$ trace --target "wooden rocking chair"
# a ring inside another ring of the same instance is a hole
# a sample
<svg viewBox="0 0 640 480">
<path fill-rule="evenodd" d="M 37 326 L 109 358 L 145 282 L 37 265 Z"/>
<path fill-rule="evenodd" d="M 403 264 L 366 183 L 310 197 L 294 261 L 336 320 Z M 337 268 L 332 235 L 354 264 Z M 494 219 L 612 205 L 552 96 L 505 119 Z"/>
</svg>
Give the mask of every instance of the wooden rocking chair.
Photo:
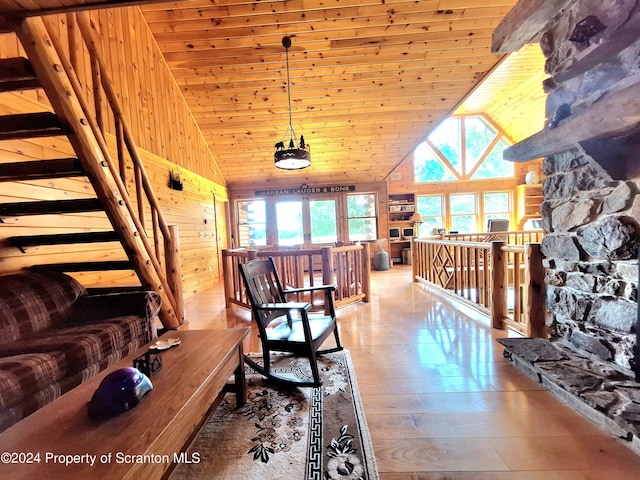
<svg viewBox="0 0 640 480">
<path fill-rule="evenodd" d="M 338 351 L 343 349 L 340 343 L 333 299 L 335 285 L 283 290 L 273 259 L 255 260 L 239 265 L 241 274 L 246 288 L 246 293 L 251 305 L 254 318 L 258 326 L 263 352 L 263 366 L 245 356 L 245 362 L 266 377 L 278 382 L 300 386 L 318 386 L 322 384 L 316 360 L 317 355 Z M 270 355 L 272 351 L 288 352 L 296 356 L 308 358 L 313 376 L 313 381 L 296 380 L 273 374 L 270 370 Z M 324 312 L 312 312 L 311 302 L 288 302 L 285 295 L 323 290 L 325 294 Z M 323 350 L 318 349 L 333 332 L 336 347 Z"/>
</svg>

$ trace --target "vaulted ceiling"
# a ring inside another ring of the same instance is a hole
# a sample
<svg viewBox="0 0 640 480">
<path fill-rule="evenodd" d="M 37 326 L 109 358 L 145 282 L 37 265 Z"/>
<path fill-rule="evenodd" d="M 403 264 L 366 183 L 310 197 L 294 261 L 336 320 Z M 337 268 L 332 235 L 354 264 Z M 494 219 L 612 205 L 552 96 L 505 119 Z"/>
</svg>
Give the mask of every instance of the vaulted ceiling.
<svg viewBox="0 0 640 480">
<path fill-rule="evenodd" d="M 243 0 L 194 0 L 160 3 L 156 0 L 93 0 L 92 6 L 139 3 L 145 18 L 230 188 L 243 187 L 383 181 L 439 122 L 456 109 L 497 66 L 503 58 L 491 53 L 492 32 L 517 1 L 511 0 L 269 0 L 254 2 Z M 286 60 L 282 39 L 285 35 L 293 39 L 289 54 L 293 126 L 297 137 L 303 135 L 311 148 L 312 166 L 298 171 L 280 171 L 273 166 L 274 145 L 284 139 L 289 123 Z M 84 0 L 35 0 L 28 2 L 0 1 L 0 12 L 52 12 L 86 7 Z M 539 54 L 534 65 L 525 54 L 514 68 L 499 77 L 495 86 L 484 90 L 501 96 L 520 87 L 531 72 L 540 71 Z M 475 105 L 497 105 L 493 99 L 481 98 Z"/>
<path fill-rule="evenodd" d="M 435 125 L 455 108 L 501 59 L 490 52 L 492 32 L 516 0 L 344 0 L 339 1 L 299 0 L 248 2 L 241 0 L 195 0 L 187 2 L 141 6 L 147 21 L 230 187 L 236 186 L 381 181 L 402 161 Z M 287 86 L 283 35 L 293 38 L 289 54 L 293 125 L 297 137 L 302 135 L 311 146 L 312 166 L 302 171 L 284 172 L 273 168 L 274 143 L 281 141 L 288 128 Z"/>
</svg>

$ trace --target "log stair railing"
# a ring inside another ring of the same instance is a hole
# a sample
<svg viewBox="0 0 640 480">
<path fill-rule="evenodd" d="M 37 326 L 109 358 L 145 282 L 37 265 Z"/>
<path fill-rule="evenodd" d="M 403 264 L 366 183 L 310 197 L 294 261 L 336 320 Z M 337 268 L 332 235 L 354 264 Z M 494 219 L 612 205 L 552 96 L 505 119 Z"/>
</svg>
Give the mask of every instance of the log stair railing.
<svg viewBox="0 0 640 480">
<path fill-rule="evenodd" d="M 0 59 L 0 91 L 17 91 L 38 88 L 44 89 L 54 111 L 0 116 L 0 140 L 21 139 L 49 136 L 66 136 L 78 157 L 0 164 L 0 183 L 86 175 L 95 190 L 95 198 L 85 198 L 8 203 L 0 204 L 0 222 L 9 217 L 104 211 L 115 230 L 109 231 L 21 236 L 10 238 L 7 242 L 23 251 L 30 246 L 104 242 L 120 242 L 129 260 L 34 265 L 30 269 L 71 272 L 134 269 L 143 288 L 156 291 L 163 299 L 159 317 L 165 328 L 176 328 L 184 322 L 178 236 L 177 227 L 168 226 L 161 211 L 138 152 L 122 114 L 108 77 L 94 46 L 92 28 L 86 16 L 78 22 L 86 48 L 90 53 L 94 84 L 95 119 L 92 113 L 72 64 L 49 34 L 42 17 L 25 18 L 16 23 L 14 29 L 29 58 Z M 118 165 L 112 160 L 105 133 L 104 118 L 108 115 L 97 107 L 107 103 L 115 120 L 118 157 Z M 125 152 L 129 154 L 135 175 L 135 192 L 129 193 L 126 183 Z M 145 204 L 151 212 L 153 236 L 149 239 L 145 226 Z M 100 97 L 104 89 L 106 102 Z M 164 256 L 164 269 L 159 260 Z M 75 22 L 75 13 L 69 17 Z"/>
</svg>

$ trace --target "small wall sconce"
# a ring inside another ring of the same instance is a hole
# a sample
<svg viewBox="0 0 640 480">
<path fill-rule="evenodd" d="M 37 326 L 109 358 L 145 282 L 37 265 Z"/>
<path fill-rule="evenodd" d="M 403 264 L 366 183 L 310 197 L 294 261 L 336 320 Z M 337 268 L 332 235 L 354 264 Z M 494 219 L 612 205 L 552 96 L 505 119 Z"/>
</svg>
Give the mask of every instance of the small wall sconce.
<svg viewBox="0 0 640 480">
<path fill-rule="evenodd" d="M 183 189 L 183 184 L 178 173 L 175 173 L 172 169 L 170 172 L 168 186 L 172 189 L 182 191 Z"/>
</svg>

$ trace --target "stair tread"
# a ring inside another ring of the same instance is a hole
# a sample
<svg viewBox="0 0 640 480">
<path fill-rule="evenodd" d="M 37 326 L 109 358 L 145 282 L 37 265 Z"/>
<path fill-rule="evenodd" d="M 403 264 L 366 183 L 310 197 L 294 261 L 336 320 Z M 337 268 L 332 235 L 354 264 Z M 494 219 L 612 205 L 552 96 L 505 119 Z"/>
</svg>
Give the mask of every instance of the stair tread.
<svg viewBox="0 0 640 480">
<path fill-rule="evenodd" d="M 15 162 L 0 164 L 0 182 L 5 181 L 32 180 L 37 179 L 59 178 L 85 175 L 80 162 L 77 158 L 63 158 L 57 159 L 20 162 Z"/>
<path fill-rule="evenodd" d="M 8 115 L 0 116 L 0 140 L 5 140 L 51 136 L 66 135 L 66 131 L 56 115 L 50 112 L 33 113 Z"/>
<path fill-rule="evenodd" d="M 97 211 L 104 210 L 98 198 L 88 198 L 86 199 L 54 200 L 46 201 L 21 202 L 0 204 L 0 217 L 15 216 L 38 215 L 74 213 Z"/>
<path fill-rule="evenodd" d="M 52 264 L 34 265 L 28 268 L 31 270 L 40 271 L 78 272 L 82 272 L 112 270 L 130 270 L 134 268 L 129 260 L 121 260 L 119 261 L 73 262 Z"/>
<path fill-rule="evenodd" d="M 105 231 L 101 232 L 84 232 L 57 234 L 35 235 L 8 237 L 8 242 L 15 247 L 22 248 L 31 246 L 50 245 L 59 245 L 85 243 L 111 242 L 119 240 L 117 233 L 113 231 Z"/>
<path fill-rule="evenodd" d="M 41 86 L 30 61 L 27 58 L 21 57 L 8 58 L 0 59 L 0 91 L 5 92 L 40 88 Z"/>
</svg>

